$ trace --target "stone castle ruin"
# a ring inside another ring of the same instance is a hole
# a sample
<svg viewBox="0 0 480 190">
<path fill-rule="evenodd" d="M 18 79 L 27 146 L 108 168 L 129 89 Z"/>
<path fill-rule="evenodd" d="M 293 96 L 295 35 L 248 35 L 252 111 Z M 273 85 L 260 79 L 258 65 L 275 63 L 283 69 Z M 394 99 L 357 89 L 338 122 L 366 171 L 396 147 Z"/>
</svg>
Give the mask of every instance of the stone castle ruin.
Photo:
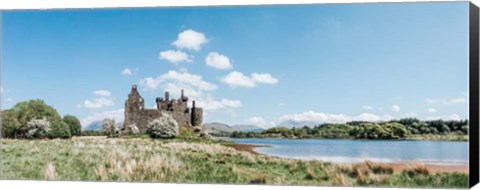
<svg viewBox="0 0 480 190">
<path fill-rule="evenodd" d="M 140 95 L 137 89 L 137 85 L 132 85 L 131 91 L 128 96 L 128 98 L 125 103 L 124 122 L 123 131 L 122 133 L 126 134 L 130 133 L 129 126 L 134 125 L 138 128 L 140 133 L 146 133 L 148 123 L 155 119 L 159 118 L 163 113 L 167 113 L 171 115 L 178 123 L 179 127 L 184 126 L 190 127 L 195 126 L 201 126 L 203 121 L 203 109 L 195 106 L 195 101 L 192 101 L 192 108 L 188 108 L 188 97 L 184 96 L 183 89 L 181 92 L 181 97 L 178 99 L 170 99 L 168 90 L 165 93 L 165 98 L 157 97 L 156 100 L 156 109 L 145 109 L 145 104 L 144 100 Z"/>
</svg>

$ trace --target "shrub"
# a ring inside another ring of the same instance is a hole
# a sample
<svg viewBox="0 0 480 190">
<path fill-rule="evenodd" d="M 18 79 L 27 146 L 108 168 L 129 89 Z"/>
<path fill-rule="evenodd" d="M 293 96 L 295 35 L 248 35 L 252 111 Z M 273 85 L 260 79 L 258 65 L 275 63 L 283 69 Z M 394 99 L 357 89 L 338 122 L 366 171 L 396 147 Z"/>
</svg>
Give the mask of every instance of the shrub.
<svg viewBox="0 0 480 190">
<path fill-rule="evenodd" d="M 179 130 L 178 123 L 167 113 L 162 113 L 162 114 L 159 118 L 152 121 L 147 125 L 147 133 L 153 138 L 173 138 L 179 135 Z"/>
<path fill-rule="evenodd" d="M 12 138 L 33 138 L 29 136 L 29 128 L 27 123 L 35 119 L 42 118 L 46 118 L 52 125 L 57 122 L 62 120 L 57 111 L 52 107 L 44 103 L 44 101 L 39 99 L 32 100 L 16 103 L 15 106 L 8 110 L 1 111 L 3 133 L 2 133 L 5 137 Z M 31 133 L 35 133 L 32 130 Z"/>
<path fill-rule="evenodd" d="M 108 138 L 112 138 L 120 136 L 119 135 L 120 130 L 118 126 L 116 125 L 115 120 L 106 118 L 107 119 L 104 119 L 102 123 L 103 129 L 105 132 Z"/>
<path fill-rule="evenodd" d="M 129 126 L 130 132 L 133 134 L 138 134 L 139 132 L 139 131 L 138 127 L 134 124 L 133 124 Z"/>
<path fill-rule="evenodd" d="M 411 169 L 407 169 L 402 172 L 402 173 L 406 174 L 411 177 L 413 177 L 419 175 L 429 175 L 430 172 L 429 172 L 428 168 L 424 165 L 420 164 L 422 165 L 417 165 L 417 166 Z"/>
<path fill-rule="evenodd" d="M 52 122 L 52 126 L 50 132 L 49 130 L 48 137 L 51 138 L 69 138 L 71 137 L 70 128 L 67 123 L 66 123 L 62 121 L 58 121 L 56 122 Z"/>
<path fill-rule="evenodd" d="M 62 120 L 69 126 L 70 132 L 72 136 L 80 136 L 81 134 L 81 127 L 82 127 L 80 122 L 78 118 L 72 115 L 65 115 Z"/>
<path fill-rule="evenodd" d="M 50 129 L 50 122 L 45 118 L 42 119 L 32 119 L 27 123 L 28 131 L 26 135 L 27 138 L 45 138 Z"/>
<path fill-rule="evenodd" d="M 18 115 L 16 111 L 15 113 L 15 110 L 10 109 L 1 112 L 1 120 L 2 136 L 4 137 L 13 138 L 17 138 L 21 136 L 22 134 L 19 133 L 21 127 L 21 123 L 18 120 Z"/>
</svg>

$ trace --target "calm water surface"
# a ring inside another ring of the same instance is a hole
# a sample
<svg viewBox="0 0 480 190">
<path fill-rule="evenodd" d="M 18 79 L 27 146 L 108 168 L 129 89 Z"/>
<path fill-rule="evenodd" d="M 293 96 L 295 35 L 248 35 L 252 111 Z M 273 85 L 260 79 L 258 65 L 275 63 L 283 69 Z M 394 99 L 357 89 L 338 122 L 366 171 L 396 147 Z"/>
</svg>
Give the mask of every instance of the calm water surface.
<svg viewBox="0 0 480 190">
<path fill-rule="evenodd" d="M 313 159 L 341 163 L 348 163 L 361 162 L 368 160 L 379 162 L 401 162 L 420 161 L 427 164 L 450 165 L 468 165 L 468 142 L 442 141 L 399 141 L 377 140 L 348 140 L 326 139 L 233 139 L 229 138 L 228 140 L 244 144 L 267 145 L 271 147 L 254 148 L 258 152 L 264 154 L 281 157 L 311 160 Z"/>
</svg>

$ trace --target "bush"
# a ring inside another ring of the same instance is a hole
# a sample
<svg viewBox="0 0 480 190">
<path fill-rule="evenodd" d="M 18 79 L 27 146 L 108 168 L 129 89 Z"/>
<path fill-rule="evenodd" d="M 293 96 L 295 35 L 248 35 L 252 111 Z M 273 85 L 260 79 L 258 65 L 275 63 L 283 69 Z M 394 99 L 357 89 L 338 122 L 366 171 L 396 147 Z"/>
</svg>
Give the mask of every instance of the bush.
<svg viewBox="0 0 480 190">
<path fill-rule="evenodd" d="M 130 132 L 133 134 L 138 134 L 139 132 L 139 131 L 138 127 L 134 124 L 133 124 L 129 126 Z"/>
<path fill-rule="evenodd" d="M 170 114 L 166 113 L 162 113 L 161 117 L 150 122 L 147 126 L 147 133 L 153 138 L 173 138 L 179 135 L 179 130 L 178 123 L 174 120 Z"/>
<path fill-rule="evenodd" d="M 3 136 L 10 138 L 33 138 L 29 134 L 28 122 L 32 121 L 33 119 L 46 118 L 52 125 L 57 122 L 61 121 L 61 118 L 57 111 L 52 107 L 45 104 L 43 100 L 37 99 L 26 101 L 17 103 L 12 109 L 2 111 L 2 127 L 4 132 Z"/>
<path fill-rule="evenodd" d="M 51 129 L 48 134 L 48 137 L 51 138 L 69 138 L 71 137 L 70 128 L 67 123 L 66 123 L 62 121 L 57 121 L 59 122 L 53 122 L 52 125 Z"/>
<path fill-rule="evenodd" d="M 65 115 L 62 120 L 69 126 L 70 132 L 72 136 L 80 136 L 81 134 L 81 127 L 82 127 L 80 122 L 78 118 L 74 116 L 70 115 Z"/>
<path fill-rule="evenodd" d="M 22 135 L 20 132 L 21 124 L 18 120 L 18 115 L 16 111 L 11 109 L 10 110 L 6 110 L 1 112 L 2 124 L 2 137 L 17 138 L 21 137 Z"/>
<path fill-rule="evenodd" d="M 33 119 L 31 120 L 27 123 L 28 131 L 26 135 L 26 138 L 45 138 L 50 129 L 50 122 L 45 118 L 43 119 Z"/>
<path fill-rule="evenodd" d="M 112 138 L 117 137 L 120 135 L 120 130 L 118 126 L 116 125 L 115 120 L 106 118 L 108 119 L 104 119 L 102 123 L 103 127 L 103 129 L 108 138 Z"/>
</svg>

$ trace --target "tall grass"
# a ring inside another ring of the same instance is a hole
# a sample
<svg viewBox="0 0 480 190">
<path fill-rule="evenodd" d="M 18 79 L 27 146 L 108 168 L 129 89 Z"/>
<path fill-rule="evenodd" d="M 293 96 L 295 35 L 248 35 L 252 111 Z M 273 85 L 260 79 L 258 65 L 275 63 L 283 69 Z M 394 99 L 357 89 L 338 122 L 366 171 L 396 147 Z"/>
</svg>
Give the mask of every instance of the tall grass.
<svg viewBox="0 0 480 190">
<path fill-rule="evenodd" d="M 414 187 L 461 187 L 466 188 L 468 183 L 468 174 L 452 173 L 431 174 L 420 167 L 395 173 L 391 167 L 370 162 L 358 164 L 334 164 L 317 161 L 305 161 L 279 158 L 262 155 L 256 155 L 235 149 L 210 140 L 205 142 L 199 141 L 193 142 L 178 140 L 155 140 L 148 138 L 124 138 L 110 139 L 99 137 L 85 137 L 62 140 L 24 140 L 2 139 L 1 179 L 23 179 L 110 181 L 162 182 L 259 184 L 294 185 L 379 186 Z"/>
</svg>

